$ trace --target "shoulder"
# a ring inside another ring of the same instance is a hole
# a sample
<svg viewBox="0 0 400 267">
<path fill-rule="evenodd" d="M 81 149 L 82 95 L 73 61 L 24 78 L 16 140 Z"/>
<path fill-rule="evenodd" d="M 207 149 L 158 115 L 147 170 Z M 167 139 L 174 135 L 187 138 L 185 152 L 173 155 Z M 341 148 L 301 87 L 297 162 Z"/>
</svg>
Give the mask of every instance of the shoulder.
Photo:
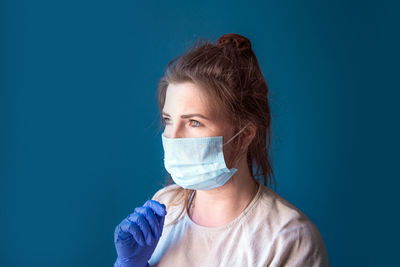
<svg viewBox="0 0 400 267">
<path fill-rule="evenodd" d="M 256 213 L 263 225 L 263 228 L 267 231 L 271 242 L 271 248 L 274 252 L 274 257 L 271 263 L 279 265 L 309 266 L 329 266 L 326 249 L 321 235 L 318 229 L 312 222 L 303 212 L 270 188 L 263 186 Z"/>
<path fill-rule="evenodd" d="M 179 186 L 175 184 L 170 184 L 172 185 L 168 185 L 160 189 L 153 195 L 152 200 L 155 200 L 161 202 L 159 203 L 167 204 L 175 199 L 177 194 L 181 191 L 182 191 L 182 187 Z"/>
<path fill-rule="evenodd" d="M 311 223 L 305 223 L 293 228 L 286 228 L 279 232 L 273 239 L 271 248 L 273 252 L 272 263 L 270 264 L 280 266 L 329 266 L 328 256 L 325 245 L 317 228 Z"/>
<path fill-rule="evenodd" d="M 293 228 L 304 226 L 305 227 L 312 227 L 313 225 L 309 218 L 299 209 L 292 204 L 277 193 L 271 189 L 263 185 L 259 196 L 258 203 L 255 213 L 265 222 L 269 225 L 270 229 L 272 229 L 274 234 L 277 234 L 278 232 Z"/>
<path fill-rule="evenodd" d="M 160 189 L 153 195 L 152 200 L 155 200 L 165 205 L 167 210 L 167 214 L 165 220 L 165 224 L 167 225 L 172 222 L 176 219 L 180 218 L 183 213 L 184 209 L 185 190 L 181 187 L 175 184 L 171 184 Z"/>
</svg>

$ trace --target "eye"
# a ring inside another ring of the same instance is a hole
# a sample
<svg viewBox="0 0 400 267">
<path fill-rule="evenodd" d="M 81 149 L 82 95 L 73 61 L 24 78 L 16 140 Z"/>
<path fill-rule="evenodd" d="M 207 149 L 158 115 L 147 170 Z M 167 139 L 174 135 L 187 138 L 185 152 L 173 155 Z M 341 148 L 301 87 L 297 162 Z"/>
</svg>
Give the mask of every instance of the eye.
<svg viewBox="0 0 400 267">
<path fill-rule="evenodd" d="M 190 122 L 194 122 L 194 124 L 197 125 L 193 127 L 200 127 L 201 125 L 201 123 L 195 120 L 190 120 Z"/>
<path fill-rule="evenodd" d="M 195 120 L 189 120 L 191 124 L 191 126 L 195 128 L 198 127 L 202 126 L 202 125 L 199 121 Z M 170 124 L 170 119 L 166 117 L 163 117 L 162 119 L 162 123 L 165 125 Z"/>
<path fill-rule="evenodd" d="M 164 124 L 168 124 L 167 121 L 168 123 L 169 119 L 170 118 L 164 117 L 163 116 L 162 121 Z"/>
</svg>

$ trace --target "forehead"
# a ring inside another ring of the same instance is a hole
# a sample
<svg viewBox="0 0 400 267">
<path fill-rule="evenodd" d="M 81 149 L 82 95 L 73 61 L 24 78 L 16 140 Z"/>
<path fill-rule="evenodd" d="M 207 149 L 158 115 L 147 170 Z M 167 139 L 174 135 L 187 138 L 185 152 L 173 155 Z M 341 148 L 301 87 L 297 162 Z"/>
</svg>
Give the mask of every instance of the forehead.
<svg viewBox="0 0 400 267">
<path fill-rule="evenodd" d="M 207 116 L 211 116 L 211 110 L 207 103 L 206 95 L 201 93 L 200 88 L 196 84 L 189 82 L 175 84 L 171 83 L 168 86 L 166 93 L 166 97 L 164 106 L 163 111 L 167 112 L 178 113 L 187 113 L 192 112 L 201 113 Z"/>
</svg>

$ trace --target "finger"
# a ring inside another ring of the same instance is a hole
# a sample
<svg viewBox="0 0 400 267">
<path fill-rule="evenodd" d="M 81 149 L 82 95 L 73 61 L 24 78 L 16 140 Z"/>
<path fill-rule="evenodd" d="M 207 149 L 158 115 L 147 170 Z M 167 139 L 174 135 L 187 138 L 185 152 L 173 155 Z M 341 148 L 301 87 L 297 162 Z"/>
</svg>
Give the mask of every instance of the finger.
<svg viewBox="0 0 400 267">
<path fill-rule="evenodd" d="M 139 227 L 141 230 L 145 240 L 146 240 L 147 245 L 152 245 L 154 240 L 149 223 L 147 221 L 143 215 L 139 213 L 135 212 L 133 215 L 128 218 L 128 220 L 135 222 Z"/>
<path fill-rule="evenodd" d="M 154 212 L 155 213 L 160 216 L 165 216 L 166 214 L 166 209 L 165 205 L 158 202 L 159 201 L 151 200 L 147 200 L 143 206 L 144 207 L 151 207 Z"/>
<path fill-rule="evenodd" d="M 114 243 L 116 243 L 121 240 L 126 240 L 130 238 L 130 237 L 134 238 L 133 237 L 130 233 L 123 232 L 120 228 L 120 224 L 119 224 L 115 227 L 114 234 Z"/>
<path fill-rule="evenodd" d="M 156 215 L 157 219 L 159 222 L 159 227 L 160 231 L 159 232 L 161 237 L 164 225 L 165 216 L 160 216 Z"/>
<path fill-rule="evenodd" d="M 143 234 L 141 230 L 136 223 L 131 221 L 127 219 L 124 219 L 122 223 L 120 224 L 120 228 L 121 232 L 127 233 L 131 234 L 139 245 L 144 246 L 145 244 L 144 238 Z"/>
<path fill-rule="evenodd" d="M 160 216 L 160 225 L 163 229 L 164 224 L 165 216 Z"/>
<path fill-rule="evenodd" d="M 156 217 L 156 216 L 153 211 L 150 207 L 139 207 L 135 209 L 135 212 L 139 213 L 145 216 L 150 226 L 153 233 L 154 238 L 157 239 L 159 238 L 159 222 Z"/>
</svg>

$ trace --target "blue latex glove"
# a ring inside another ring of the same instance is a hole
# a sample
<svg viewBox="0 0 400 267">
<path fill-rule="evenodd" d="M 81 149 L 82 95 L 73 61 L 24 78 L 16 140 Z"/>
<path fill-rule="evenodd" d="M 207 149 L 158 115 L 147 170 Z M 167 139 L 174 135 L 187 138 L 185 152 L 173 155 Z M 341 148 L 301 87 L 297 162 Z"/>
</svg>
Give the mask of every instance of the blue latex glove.
<svg viewBox="0 0 400 267">
<path fill-rule="evenodd" d="M 113 267 L 144 267 L 149 266 L 148 262 L 157 245 L 162 233 L 166 211 L 165 205 L 153 200 L 149 200 L 141 207 L 137 207 L 132 214 L 128 215 L 116 228 L 114 234 L 114 242 L 118 257 Z"/>
</svg>

